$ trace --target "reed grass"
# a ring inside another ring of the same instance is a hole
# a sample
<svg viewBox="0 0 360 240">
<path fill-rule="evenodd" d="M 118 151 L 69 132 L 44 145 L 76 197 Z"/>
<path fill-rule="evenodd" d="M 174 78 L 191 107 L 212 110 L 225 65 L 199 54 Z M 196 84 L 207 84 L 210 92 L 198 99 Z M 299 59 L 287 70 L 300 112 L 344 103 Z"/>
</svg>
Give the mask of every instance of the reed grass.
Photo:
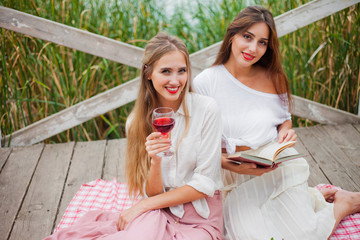
<svg viewBox="0 0 360 240">
<path fill-rule="evenodd" d="M 134 78 L 140 73 L 137 69 L 44 41 L 3 29 L 1 29 L 0 46 L 0 98 L 1 104 L 0 109 L 1 131 L 3 137 L 30 124 Z M 222 40 L 227 26 L 238 12 L 245 6 L 245 2 L 236 0 L 220 0 L 206 6 L 198 0 L 196 6 L 190 8 L 183 4 L 177 6 L 173 16 L 168 16 L 163 13 L 162 7 L 157 5 L 153 0 L 137 1 L 124 0 L 104 1 L 81 1 L 67 0 L 59 1 L 21 0 L 17 1 L 1 0 L 0 5 L 18 10 L 144 48 L 147 41 L 159 31 L 165 31 L 178 36 L 183 39 L 190 53 L 197 51 Z M 280 42 L 284 68 L 290 80 L 292 92 L 296 95 L 356 114 L 359 100 L 360 82 L 359 62 L 360 58 L 359 39 L 360 25 L 359 4 L 351 7 L 281 38 Z M 84 123 L 47 140 L 49 142 L 85 141 L 110 138 L 124 138 L 124 123 L 133 105 L 131 103 L 122 107 Z M 294 1 L 254 0 L 254 4 L 266 6 L 276 16 L 308 2 L 301 0 Z M 295 118 L 295 126 L 307 126 L 316 124 L 305 119 Z"/>
</svg>

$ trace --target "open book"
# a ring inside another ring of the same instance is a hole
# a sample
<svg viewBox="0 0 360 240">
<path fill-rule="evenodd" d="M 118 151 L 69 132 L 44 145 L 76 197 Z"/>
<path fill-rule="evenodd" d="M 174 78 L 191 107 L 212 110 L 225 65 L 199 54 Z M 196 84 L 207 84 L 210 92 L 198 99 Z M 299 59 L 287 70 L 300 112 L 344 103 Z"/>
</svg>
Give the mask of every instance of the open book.
<svg viewBox="0 0 360 240">
<path fill-rule="evenodd" d="M 294 154 L 288 154 L 282 151 L 287 148 L 295 146 L 296 141 L 283 142 L 279 144 L 276 139 L 254 150 L 253 149 L 245 151 L 233 153 L 226 158 L 233 162 L 238 163 L 244 162 L 255 163 L 260 166 L 267 167 L 274 167 L 278 164 L 285 161 L 306 156 L 306 154 L 300 154 L 302 153 Z"/>
</svg>

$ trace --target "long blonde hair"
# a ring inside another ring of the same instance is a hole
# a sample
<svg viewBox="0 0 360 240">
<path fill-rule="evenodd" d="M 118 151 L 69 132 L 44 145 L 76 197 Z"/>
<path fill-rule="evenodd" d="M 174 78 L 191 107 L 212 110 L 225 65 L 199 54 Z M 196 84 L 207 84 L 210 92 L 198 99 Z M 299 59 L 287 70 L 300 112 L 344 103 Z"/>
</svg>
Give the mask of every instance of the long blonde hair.
<svg viewBox="0 0 360 240">
<path fill-rule="evenodd" d="M 146 151 L 145 146 L 146 137 L 153 132 L 152 119 L 152 112 L 154 108 L 159 107 L 159 102 L 157 97 L 157 93 L 152 83 L 149 79 L 153 71 L 154 64 L 165 54 L 174 51 L 179 51 L 184 54 L 186 61 L 188 77 L 186 84 L 180 96 L 186 120 L 186 127 L 183 136 L 186 132 L 189 120 L 189 115 L 185 99 L 186 93 L 190 91 L 191 68 L 188 51 L 185 45 L 179 38 L 160 32 L 147 43 L 142 61 L 140 85 L 138 96 L 131 114 L 131 120 L 127 130 L 127 149 L 126 174 L 130 197 L 131 196 L 135 197 L 144 195 L 144 184 L 147 178 L 148 172 L 150 168 L 150 159 Z"/>
</svg>

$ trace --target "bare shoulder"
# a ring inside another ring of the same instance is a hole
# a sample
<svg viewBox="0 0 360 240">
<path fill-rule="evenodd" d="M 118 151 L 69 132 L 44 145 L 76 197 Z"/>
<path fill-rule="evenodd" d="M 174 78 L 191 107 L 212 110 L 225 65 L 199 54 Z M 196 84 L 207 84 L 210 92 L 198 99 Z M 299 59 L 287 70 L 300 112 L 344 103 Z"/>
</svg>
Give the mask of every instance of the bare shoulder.
<svg viewBox="0 0 360 240">
<path fill-rule="evenodd" d="M 265 69 L 261 67 L 258 67 L 256 72 L 258 73 L 255 75 L 256 81 L 256 86 L 255 84 L 256 89 L 254 90 L 260 91 L 265 93 L 276 94 L 276 90 L 274 84 L 274 83 Z"/>
</svg>

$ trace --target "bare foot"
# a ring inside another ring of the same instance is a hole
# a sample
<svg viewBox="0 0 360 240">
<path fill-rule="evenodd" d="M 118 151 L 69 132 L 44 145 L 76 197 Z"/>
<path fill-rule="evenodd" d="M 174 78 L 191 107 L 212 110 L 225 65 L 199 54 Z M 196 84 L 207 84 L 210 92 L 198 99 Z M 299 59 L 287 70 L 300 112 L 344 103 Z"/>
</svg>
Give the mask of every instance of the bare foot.
<svg viewBox="0 0 360 240">
<path fill-rule="evenodd" d="M 324 197 L 326 201 L 330 203 L 334 202 L 334 197 L 336 193 L 339 190 L 337 189 L 324 188 L 320 190 L 320 191 Z"/>
<path fill-rule="evenodd" d="M 338 190 L 335 194 L 334 196 L 335 200 L 334 200 L 336 205 L 337 202 L 341 202 L 349 207 L 347 209 L 348 215 L 360 212 L 360 192 L 352 192 L 344 190 Z"/>
<path fill-rule="evenodd" d="M 360 212 L 360 192 L 351 192 L 344 190 L 338 190 L 334 195 L 334 216 L 336 221 L 332 232 L 332 234 L 342 219 L 347 216 L 356 213 Z"/>
</svg>

